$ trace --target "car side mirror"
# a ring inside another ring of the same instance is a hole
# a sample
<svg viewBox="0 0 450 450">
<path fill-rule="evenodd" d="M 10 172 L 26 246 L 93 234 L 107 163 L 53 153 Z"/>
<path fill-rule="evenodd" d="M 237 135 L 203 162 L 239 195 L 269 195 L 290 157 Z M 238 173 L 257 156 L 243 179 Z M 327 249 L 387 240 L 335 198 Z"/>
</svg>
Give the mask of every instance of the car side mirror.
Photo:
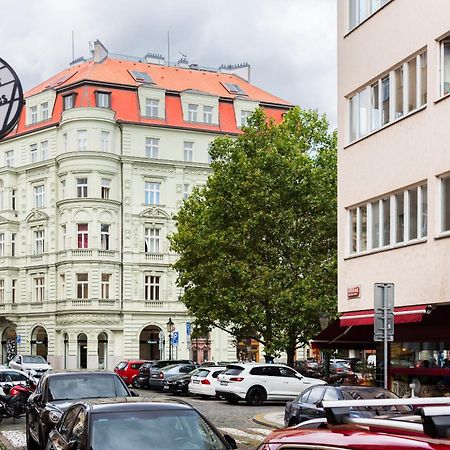
<svg viewBox="0 0 450 450">
<path fill-rule="evenodd" d="M 316 401 L 316 405 L 318 408 L 322 408 L 323 406 L 323 405 L 322 401 L 318 401 L 317 403 Z"/>
<path fill-rule="evenodd" d="M 134 397 L 139 397 L 139 395 L 136 391 L 130 390 L 131 396 Z"/>
<path fill-rule="evenodd" d="M 229 435 L 227 434 L 223 435 L 224 438 L 229 447 L 234 450 L 237 449 L 237 445 L 235 439 Z"/>
</svg>

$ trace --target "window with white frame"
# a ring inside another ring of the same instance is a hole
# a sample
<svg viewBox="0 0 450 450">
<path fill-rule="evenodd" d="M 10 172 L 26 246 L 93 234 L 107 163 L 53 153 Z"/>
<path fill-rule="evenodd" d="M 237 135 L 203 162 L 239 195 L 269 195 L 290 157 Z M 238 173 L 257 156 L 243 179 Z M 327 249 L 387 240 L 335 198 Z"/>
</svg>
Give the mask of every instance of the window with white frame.
<svg viewBox="0 0 450 450">
<path fill-rule="evenodd" d="M 60 274 L 59 279 L 59 293 L 60 299 L 65 299 L 66 297 L 66 279 L 65 274 Z"/>
<path fill-rule="evenodd" d="M 159 154 L 159 141 L 161 141 L 157 138 L 146 137 L 146 144 L 145 142 L 146 150 L 146 157 L 149 158 L 157 159 Z"/>
<path fill-rule="evenodd" d="M 74 108 L 75 104 L 75 94 L 68 94 L 70 95 L 65 95 L 63 98 L 63 107 L 64 111 L 67 110 Z"/>
<path fill-rule="evenodd" d="M 65 250 L 66 248 L 67 231 L 67 227 L 66 224 L 62 224 L 61 227 L 61 249 Z"/>
<path fill-rule="evenodd" d="M 88 194 L 88 182 L 87 178 L 78 178 L 76 179 L 77 197 L 80 198 L 87 198 Z"/>
<path fill-rule="evenodd" d="M 16 233 L 11 233 L 11 256 L 15 256 L 16 254 Z"/>
<path fill-rule="evenodd" d="M 48 159 L 48 141 L 42 141 L 40 145 L 41 145 L 41 160 L 45 160 Z"/>
<path fill-rule="evenodd" d="M 450 93 L 450 36 L 448 36 L 440 41 L 440 92 L 441 96 L 446 95 Z"/>
<path fill-rule="evenodd" d="M 44 300 L 45 279 L 44 277 L 35 277 L 34 279 L 34 283 L 35 301 L 38 302 L 43 302 Z"/>
<path fill-rule="evenodd" d="M 186 183 L 184 183 L 183 186 L 183 199 L 185 200 L 189 197 L 190 189 L 190 185 Z"/>
<path fill-rule="evenodd" d="M 88 248 L 88 224 L 77 224 L 77 248 L 79 249 L 83 249 Z"/>
<path fill-rule="evenodd" d="M 156 301 L 160 300 L 160 277 L 151 275 L 145 275 L 144 296 L 145 300 L 150 301 Z"/>
<path fill-rule="evenodd" d="M 107 152 L 109 152 L 110 142 L 109 144 L 110 133 L 107 131 L 101 131 L 101 147 L 102 151 Z"/>
<path fill-rule="evenodd" d="M 31 124 L 33 124 L 37 123 L 38 119 L 38 115 L 37 106 L 34 106 L 30 108 L 31 118 Z"/>
<path fill-rule="evenodd" d="M 101 298 L 104 299 L 109 299 L 110 297 L 111 278 L 111 274 L 102 273 L 101 276 Z"/>
<path fill-rule="evenodd" d="M 11 282 L 11 302 L 14 303 L 16 302 L 16 295 L 17 279 L 12 279 Z"/>
<path fill-rule="evenodd" d="M 109 199 L 110 197 L 110 187 L 111 181 L 110 179 L 102 178 L 101 183 L 101 198 L 104 199 Z"/>
<path fill-rule="evenodd" d="M 145 228 L 145 253 L 160 253 L 160 229 L 158 228 L 153 227 L 149 228 Z"/>
<path fill-rule="evenodd" d="M 441 232 L 450 232 L 450 176 L 446 176 L 441 178 L 441 228 Z"/>
<path fill-rule="evenodd" d="M 183 145 L 184 155 L 184 161 L 193 161 L 193 151 L 194 143 L 189 141 L 184 141 L 184 147 Z"/>
<path fill-rule="evenodd" d="M 427 98 L 427 85 L 426 70 L 427 62 L 426 51 L 412 57 L 407 61 L 396 67 L 387 74 L 361 89 L 349 98 L 350 128 L 350 142 L 354 141 L 383 126 L 394 121 L 426 104 Z"/>
<path fill-rule="evenodd" d="M 5 301 L 5 281 L 4 279 L 0 279 L 0 303 L 4 303 Z"/>
<path fill-rule="evenodd" d="M 245 110 L 241 110 L 240 121 L 240 127 L 247 126 L 249 117 L 252 115 L 253 111 Z"/>
<path fill-rule="evenodd" d="M 110 248 L 110 225 L 108 224 L 101 224 L 101 249 L 104 250 L 109 250 Z"/>
<path fill-rule="evenodd" d="M 96 94 L 96 106 L 102 108 L 110 108 L 110 104 L 111 100 L 110 99 L 111 95 L 110 93 L 97 91 Z"/>
<path fill-rule="evenodd" d="M 31 163 L 34 163 L 38 161 L 38 149 L 37 144 L 31 144 L 30 147 L 30 153 Z"/>
<path fill-rule="evenodd" d="M 81 151 L 87 151 L 87 130 L 77 130 L 78 144 L 78 150 Z"/>
<path fill-rule="evenodd" d="M 211 124 L 213 120 L 213 107 L 211 106 L 205 106 L 207 105 L 203 106 L 203 121 L 204 123 Z"/>
<path fill-rule="evenodd" d="M 425 184 L 407 189 L 393 194 L 387 195 L 357 207 L 349 209 L 349 253 L 354 254 L 366 252 L 424 238 L 427 236 L 427 185 Z"/>
<path fill-rule="evenodd" d="M 76 274 L 77 294 L 77 298 L 80 299 L 88 299 L 89 297 L 88 280 L 88 273 L 78 273 Z"/>
<path fill-rule="evenodd" d="M 44 185 L 38 185 L 34 187 L 35 207 L 37 208 L 44 207 L 45 201 L 45 189 Z"/>
<path fill-rule="evenodd" d="M 5 235 L 4 233 L 0 233 L 0 257 L 6 256 L 5 255 Z"/>
<path fill-rule="evenodd" d="M 14 165 L 14 151 L 12 150 L 10 150 L 5 152 L 5 166 L 9 167 L 13 167 Z"/>
<path fill-rule="evenodd" d="M 46 120 L 48 120 L 49 116 L 49 106 L 48 102 L 46 102 L 41 104 L 41 116 L 43 121 Z"/>
<path fill-rule="evenodd" d="M 147 98 L 146 101 L 146 116 L 149 117 L 158 117 L 159 115 L 159 101 L 160 100 Z"/>
<path fill-rule="evenodd" d="M 150 205 L 159 205 L 160 203 L 160 193 L 161 183 L 157 182 L 145 182 L 145 204 Z"/>
<path fill-rule="evenodd" d="M 197 122 L 197 115 L 198 105 L 194 104 L 188 104 L 188 121 L 191 122 Z"/>
<path fill-rule="evenodd" d="M 44 253 L 45 239 L 44 230 L 36 230 L 34 231 L 35 251 L 35 255 L 39 255 Z"/>
<path fill-rule="evenodd" d="M 385 4 L 391 0 L 349 0 L 349 28 L 352 29 L 354 28 L 366 19 L 373 14 Z"/>
</svg>

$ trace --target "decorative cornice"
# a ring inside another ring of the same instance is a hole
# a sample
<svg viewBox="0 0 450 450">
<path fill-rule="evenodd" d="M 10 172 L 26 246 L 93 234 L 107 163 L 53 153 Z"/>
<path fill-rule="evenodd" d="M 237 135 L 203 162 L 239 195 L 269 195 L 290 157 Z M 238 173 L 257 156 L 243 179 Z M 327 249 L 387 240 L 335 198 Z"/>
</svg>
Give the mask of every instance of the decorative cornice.
<svg viewBox="0 0 450 450">
<path fill-rule="evenodd" d="M 72 314 L 56 315 L 56 323 L 59 325 L 83 324 L 90 325 L 109 325 L 107 324 L 115 325 L 121 323 L 121 318 L 117 315 L 107 315 L 103 314 Z"/>
</svg>

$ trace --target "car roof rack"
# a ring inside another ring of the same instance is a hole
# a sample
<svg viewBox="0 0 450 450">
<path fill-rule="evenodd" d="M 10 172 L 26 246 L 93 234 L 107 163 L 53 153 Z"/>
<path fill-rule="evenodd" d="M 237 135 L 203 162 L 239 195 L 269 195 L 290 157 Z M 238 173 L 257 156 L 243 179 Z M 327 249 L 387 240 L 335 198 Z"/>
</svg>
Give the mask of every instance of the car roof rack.
<svg viewBox="0 0 450 450">
<path fill-rule="evenodd" d="M 368 426 L 376 426 L 387 427 L 399 430 L 424 433 L 434 438 L 450 437 L 450 397 L 442 397 L 420 398 L 415 397 L 402 399 L 384 399 L 380 400 L 376 399 L 358 400 L 324 401 L 323 406 L 328 424 L 333 425 L 352 424 Z M 418 407 L 415 414 L 420 416 L 420 421 L 408 421 L 407 417 L 396 416 L 395 420 L 382 418 L 354 418 L 350 417 L 351 408 L 384 407 L 390 406 L 414 406 Z"/>
</svg>

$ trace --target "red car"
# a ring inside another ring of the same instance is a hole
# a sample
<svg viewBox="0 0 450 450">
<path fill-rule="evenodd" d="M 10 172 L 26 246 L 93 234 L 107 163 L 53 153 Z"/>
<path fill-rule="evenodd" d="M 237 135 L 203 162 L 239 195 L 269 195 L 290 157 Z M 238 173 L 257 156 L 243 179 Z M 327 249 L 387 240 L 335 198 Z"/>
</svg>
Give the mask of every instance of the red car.
<svg viewBox="0 0 450 450">
<path fill-rule="evenodd" d="M 399 450 L 450 450 L 450 398 L 409 399 L 396 399 L 389 404 L 389 400 L 353 401 L 341 401 L 338 407 L 339 402 L 324 402 L 324 407 L 327 414 L 327 419 L 315 419 L 305 422 L 295 427 L 271 432 L 257 450 L 301 450 L 306 449 L 323 450 Z M 355 406 L 358 401 L 358 407 L 363 407 L 366 402 L 368 406 L 375 406 L 375 402 L 389 410 L 392 405 L 407 404 L 420 405 L 446 405 L 444 406 L 421 406 L 420 415 L 391 418 L 376 418 L 356 419 L 350 417 L 350 409 Z"/>
<path fill-rule="evenodd" d="M 139 372 L 139 368 L 147 361 L 143 360 L 130 360 L 128 361 L 122 361 L 114 368 L 114 372 L 116 372 L 124 381 L 128 385 L 132 384 L 132 379 L 134 375 L 135 375 Z"/>
</svg>

